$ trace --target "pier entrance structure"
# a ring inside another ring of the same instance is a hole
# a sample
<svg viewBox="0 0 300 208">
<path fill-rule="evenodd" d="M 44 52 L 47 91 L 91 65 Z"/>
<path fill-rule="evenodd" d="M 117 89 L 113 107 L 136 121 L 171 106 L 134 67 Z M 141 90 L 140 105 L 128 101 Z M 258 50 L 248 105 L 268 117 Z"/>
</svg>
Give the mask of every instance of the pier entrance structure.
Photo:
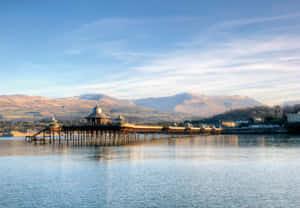
<svg viewBox="0 0 300 208">
<path fill-rule="evenodd" d="M 88 124 L 95 125 L 107 125 L 110 117 L 106 115 L 106 114 L 102 112 L 102 109 L 98 106 L 100 105 L 96 105 L 93 110 L 92 113 L 89 114 L 86 118 L 86 119 L 88 123 Z"/>
<path fill-rule="evenodd" d="M 57 122 L 53 117 L 51 124 L 46 128 L 32 135 L 28 135 L 25 139 L 30 142 L 38 143 L 61 144 L 86 145 L 105 146 L 113 146 L 130 144 L 142 142 L 151 140 L 188 135 L 211 134 L 219 134 L 222 129 L 218 128 L 196 128 L 189 126 L 182 127 L 172 126 L 146 125 L 138 125 L 126 122 L 124 117 L 120 115 L 112 121 L 109 121 L 110 117 L 103 113 L 98 104 L 86 118 L 87 123 L 80 125 L 59 126 Z"/>
</svg>

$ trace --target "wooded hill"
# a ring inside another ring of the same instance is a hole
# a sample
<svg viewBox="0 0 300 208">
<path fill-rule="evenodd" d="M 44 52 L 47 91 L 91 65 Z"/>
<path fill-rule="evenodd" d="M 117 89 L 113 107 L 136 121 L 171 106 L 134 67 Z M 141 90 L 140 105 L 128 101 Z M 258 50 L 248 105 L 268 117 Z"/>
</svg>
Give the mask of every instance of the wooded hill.
<svg viewBox="0 0 300 208">
<path fill-rule="evenodd" d="M 231 121 L 246 120 L 250 120 L 256 117 L 258 117 L 262 118 L 267 121 L 271 121 L 273 119 L 274 115 L 274 109 L 273 107 L 265 106 L 258 106 L 256 107 L 237 109 L 233 110 L 220 114 L 201 120 L 194 120 L 194 122 L 214 123 L 218 123 L 220 121 Z M 282 109 L 284 115 L 288 113 L 296 113 L 300 111 L 300 104 L 296 104 L 296 105 L 283 106 Z"/>
</svg>

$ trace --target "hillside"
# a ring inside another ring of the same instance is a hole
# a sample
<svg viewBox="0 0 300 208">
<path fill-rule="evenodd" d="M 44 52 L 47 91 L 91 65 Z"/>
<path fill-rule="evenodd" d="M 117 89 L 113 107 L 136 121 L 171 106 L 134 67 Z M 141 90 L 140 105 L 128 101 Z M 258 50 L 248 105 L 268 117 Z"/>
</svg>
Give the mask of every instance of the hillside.
<svg viewBox="0 0 300 208">
<path fill-rule="evenodd" d="M 270 107 L 266 106 L 260 106 L 256 107 L 246 108 L 232 110 L 221 114 L 219 114 L 203 120 L 205 122 L 211 123 L 215 123 L 219 121 L 229 121 L 246 120 L 257 117 L 265 118 L 268 117 L 272 117 L 274 114 L 274 109 Z"/>
<path fill-rule="evenodd" d="M 287 101 L 282 103 L 281 106 L 295 105 L 300 104 L 300 100 L 293 100 L 291 101 Z"/>
<path fill-rule="evenodd" d="M 216 123 L 219 121 L 228 121 L 247 120 L 252 119 L 256 117 L 258 117 L 269 120 L 273 118 L 274 121 L 274 109 L 273 107 L 265 106 L 256 106 L 258 107 L 245 108 L 232 110 L 227 112 L 210 117 L 202 120 L 202 122 L 212 123 Z M 282 107 L 281 109 L 283 113 L 283 115 L 287 114 L 288 113 L 296 113 L 300 112 L 300 104 L 295 104 L 297 105 L 291 105 Z M 284 119 L 284 115 L 283 117 L 282 119 Z"/>
<path fill-rule="evenodd" d="M 232 109 L 255 106 L 261 103 L 247 97 L 237 96 L 212 96 L 184 93 L 168 97 L 151 98 L 132 100 L 123 100 L 115 98 L 102 94 L 87 94 L 73 97 L 61 98 L 49 98 L 36 96 L 16 95 L 10 95 L 0 96 L 0 117 L 3 120 L 15 120 L 30 121 L 48 118 L 54 115 L 60 120 L 81 119 L 85 117 L 97 103 L 102 107 L 104 111 L 114 117 L 121 114 L 131 121 L 136 122 L 148 122 L 146 123 L 186 119 L 194 117 L 199 118 L 214 115 Z"/>
<path fill-rule="evenodd" d="M 100 104 L 104 111 L 113 117 L 121 114 L 131 121 L 143 122 L 145 121 L 149 122 L 166 121 L 175 119 L 183 119 L 182 115 L 175 115 L 174 113 L 166 112 L 162 112 L 144 107 L 137 106 L 120 101 L 106 96 L 98 97 L 100 100 L 87 99 L 83 99 L 84 97 L 58 98 L 48 98 L 35 96 L 17 95 L 13 95 L 9 96 L 0 96 L 0 117 L 3 120 L 25 120 L 29 121 L 38 120 L 51 117 L 54 114 L 58 119 L 63 120 L 76 119 L 76 120 L 84 118 L 97 103 Z"/>
<path fill-rule="evenodd" d="M 206 117 L 222 113 L 229 110 L 248 107 L 261 106 L 262 104 L 255 100 L 248 97 L 242 96 L 228 96 L 206 95 L 200 95 L 187 93 L 183 93 L 172 96 L 167 97 L 153 98 L 139 99 L 134 102 L 137 106 L 142 106 L 154 109 L 179 113 L 185 113 L 190 114 L 197 117 Z"/>
</svg>

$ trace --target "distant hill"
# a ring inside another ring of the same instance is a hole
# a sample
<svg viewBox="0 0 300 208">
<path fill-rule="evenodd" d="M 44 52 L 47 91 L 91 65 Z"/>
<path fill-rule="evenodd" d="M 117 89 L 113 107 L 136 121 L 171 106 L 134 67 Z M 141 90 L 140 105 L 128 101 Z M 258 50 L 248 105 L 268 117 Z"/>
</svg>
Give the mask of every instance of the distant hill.
<svg viewBox="0 0 300 208">
<path fill-rule="evenodd" d="M 142 106 L 158 110 L 168 111 L 180 113 L 185 113 L 200 117 L 206 117 L 222 113 L 229 110 L 248 107 L 261 106 L 261 103 L 251 98 L 244 96 L 232 96 L 204 95 L 200 95 L 187 93 L 183 93 L 172 96 L 155 98 L 138 99 L 133 102 L 138 106 Z"/>
<path fill-rule="evenodd" d="M 260 103 L 248 97 L 236 96 L 212 96 L 184 93 L 168 97 L 151 98 L 132 100 L 125 100 L 119 99 L 102 94 L 86 94 L 74 97 L 60 98 L 49 98 L 36 96 L 16 95 L 9 95 L 0 96 L 0 119 L 5 120 L 38 120 L 51 117 L 54 114 L 59 120 L 81 119 L 85 117 L 97 103 L 101 106 L 105 112 L 109 114 L 113 117 L 121 114 L 131 121 L 136 122 L 150 123 L 186 119 L 194 117 L 199 118 L 210 116 L 232 109 L 261 105 Z"/>
<path fill-rule="evenodd" d="M 227 112 L 210 117 L 203 120 L 205 122 L 211 123 L 215 123 L 219 121 L 231 121 L 244 120 L 248 120 L 252 118 L 259 117 L 264 118 L 268 117 L 272 117 L 274 114 L 274 110 L 272 107 L 264 106 L 260 106 L 256 107 L 246 108 L 232 110 Z"/>
<path fill-rule="evenodd" d="M 282 103 L 281 106 L 293 105 L 300 104 L 300 100 L 294 100 L 292 101 L 287 101 Z"/>
<path fill-rule="evenodd" d="M 274 109 L 273 107 L 265 106 L 256 106 L 258 107 L 254 107 L 238 109 L 233 110 L 223 113 L 204 119 L 202 119 L 202 122 L 215 123 L 219 121 L 231 121 L 244 120 L 248 120 L 252 118 L 258 117 L 266 119 L 274 117 Z M 300 112 L 300 104 L 295 104 L 297 105 L 288 105 L 281 108 L 284 116 L 288 113 L 296 113 Z"/>
<path fill-rule="evenodd" d="M 115 117 L 120 114 L 126 117 L 129 121 L 136 122 L 154 122 L 174 120 L 179 119 L 183 119 L 184 115 L 167 112 L 163 112 L 144 107 L 137 106 L 133 104 L 129 104 L 107 96 L 96 96 L 92 99 L 88 96 L 84 96 L 65 98 L 48 98 L 35 96 L 17 95 L 12 95 L 8 96 L 0 96 L 0 118 L 3 120 L 18 120 L 29 121 L 38 120 L 51 117 L 54 113 L 57 119 L 64 120 L 76 119 L 74 120 L 82 119 L 88 114 L 97 103 L 100 104 L 104 111 L 112 117 Z"/>
</svg>

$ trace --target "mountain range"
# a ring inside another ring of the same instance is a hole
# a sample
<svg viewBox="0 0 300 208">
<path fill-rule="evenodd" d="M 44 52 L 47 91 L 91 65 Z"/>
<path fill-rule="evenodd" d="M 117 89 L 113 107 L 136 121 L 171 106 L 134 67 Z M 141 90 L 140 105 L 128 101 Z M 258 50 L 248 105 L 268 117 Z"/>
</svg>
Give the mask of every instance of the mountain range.
<svg viewBox="0 0 300 208">
<path fill-rule="evenodd" d="M 288 106 L 300 104 L 300 100 L 290 100 L 292 101 L 287 101 L 282 103 L 281 106 Z"/>
<path fill-rule="evenodd" d="M 199 117 L 206 117 L 221 113 L 233 109 L 251 107 L 263 105 L 261 103 L 255 100 L 245 96 L 230 96 L 208 95 L 200 95 L 188 93 L 183 93 L 172 96 L 156 98 L 148 98 L 135 100 L 134 103 L 138 106 L 142 106 L 158 110 L 165 111 L 169 111 L 179 113 L 184 113 Z"/>
<path fill-rule="evenodd" d="M 258 106 L 263 104 L 251 98 L 243 96 L 235 96 L 201 95 L 187 93 L 183 93 L 172 96 L 152 98 L 136 99 L 120 99 L 101 94 L 86 94 L 74 97 L 58 98 L 49 98 L 36 96 L 18 95 L 4 95 L 0 96 L 0 118 L 3 120 L 38 120 L 51 117 L 53 115 L 62 120 L 79 119 L 83 119 L 92 109 L 96 104 L 100 105 L 106 113 L 113 117 L 121 114 L 126 117 L 129 121 L 145 123 L 164 121 L 178 120 L 194 118 L 202 118 L 218 114 L 233 109 Z"/>
</svg>

